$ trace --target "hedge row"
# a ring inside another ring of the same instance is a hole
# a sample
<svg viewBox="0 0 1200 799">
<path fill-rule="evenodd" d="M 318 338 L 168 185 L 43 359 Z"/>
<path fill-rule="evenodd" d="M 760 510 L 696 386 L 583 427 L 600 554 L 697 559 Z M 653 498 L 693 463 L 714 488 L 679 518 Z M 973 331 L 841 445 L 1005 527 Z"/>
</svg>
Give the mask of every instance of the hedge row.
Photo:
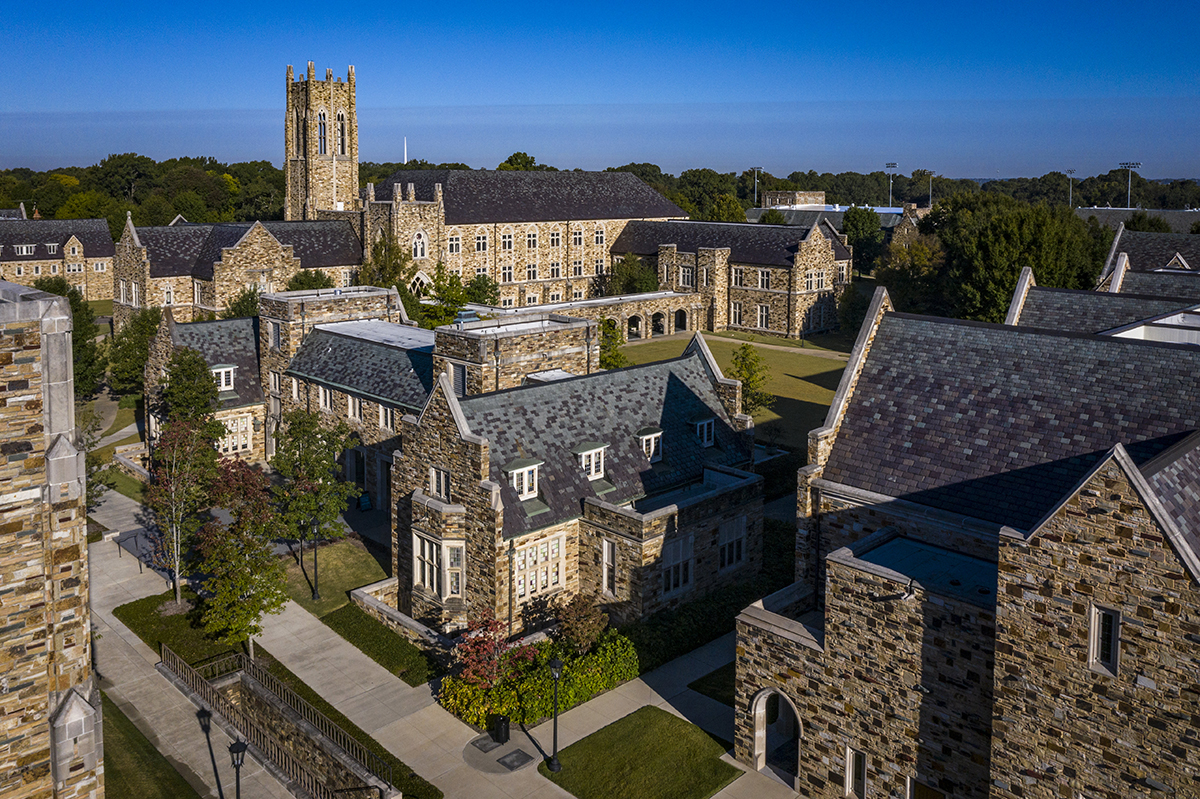
<svg viewBox="0 0 1200 799">
<path fill-rule="evenodd" d="M 505 715 L 515 724 L 533 724 L 553 714 L 554 684 L 548 663 L 556 657 L 565 662 L 558 690 L 558 707 L 561 712 L 587 701 L 597 694 L 637 677 L 639 673 L 637 652 L 629 640 L 614 630 L 607 630 L 588 655 L 575 656 L 570 649 L 551 641 L 544 641 L 534 645 L 533 661 L 516 664 L 517 674 L 493 687 L 490 691 L 454 676 L 444 677 L 439 694 L 439 704 L 466 722 L 480 728 L 486 728 L 490 714 Z"/>
</svg>

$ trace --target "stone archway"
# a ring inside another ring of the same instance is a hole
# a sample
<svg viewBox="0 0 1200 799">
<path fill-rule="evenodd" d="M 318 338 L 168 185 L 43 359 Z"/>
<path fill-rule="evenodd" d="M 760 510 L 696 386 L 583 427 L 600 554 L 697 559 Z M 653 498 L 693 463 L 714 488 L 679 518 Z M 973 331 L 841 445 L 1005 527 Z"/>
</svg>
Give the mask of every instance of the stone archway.
<svg viewBox="0 0 1200 799">
<path fill-rule="evenodd" d="M 753 768 L 781 781 L 794 791 L 798 789 L 799 751 L 802 734 L 802 728 L 798 711 L 791 699 L 778 688 L 767 687 L 757 693 L 751 703 L 751 713 L 754 723 Z"/>
<path fill-rule="evenodd" d="M 674 317 L 674 332 L 680 332 L 688 330 L 687 319 L 687 310 L 680 309 L 675 311 Z"/>
<path fill-rule="evenodd" d="M 641 339 L 643 334 L 642 327 L 642 322 L 641 317 L 635 315 L 628 318 L 627 331 L 627 340 Z"/>
<path fill-rule="evenodd" d="M 666 328 L 667 320 L 666 314 L 662 312 L 655 312 L 651 318 L 651 327 L 649 332 L 651 337 L 665 335 L 667 332 Z"/>
</svg>

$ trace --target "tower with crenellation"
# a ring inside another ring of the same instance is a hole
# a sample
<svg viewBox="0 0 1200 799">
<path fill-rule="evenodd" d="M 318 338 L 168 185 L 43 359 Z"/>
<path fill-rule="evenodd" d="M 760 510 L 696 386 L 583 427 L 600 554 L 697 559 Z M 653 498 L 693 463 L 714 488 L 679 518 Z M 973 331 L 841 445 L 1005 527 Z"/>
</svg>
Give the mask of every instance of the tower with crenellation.
<svg viewBox="0 0 1200 799">
<path fill-rule="evenodd" d="M 287 94 L 285 124 L 285 175 L 286 179 L 285 220 L 316 219 L 318 211 L 355 211 L 359 210 L 358 147 L 354 67 L 349 65 L 346 79 L 334 78 L 331 68 L 327 69 L 324 80 L 317 80 L 314 63 L 309 61 L 306 74 L 296 81 L 291 64 L 286 71 Z"/>
</svg>

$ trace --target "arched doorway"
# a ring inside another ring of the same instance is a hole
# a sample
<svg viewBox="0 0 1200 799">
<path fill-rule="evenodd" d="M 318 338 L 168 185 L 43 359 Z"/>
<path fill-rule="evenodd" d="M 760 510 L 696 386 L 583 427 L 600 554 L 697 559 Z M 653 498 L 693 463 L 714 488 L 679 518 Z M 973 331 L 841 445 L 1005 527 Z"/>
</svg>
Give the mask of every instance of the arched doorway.
<svg viewBox="0 0 1200 799">
<path fill-rule="evenodd" d="M 660 336 L 666 334 L 666 315 L 661 312 L 653 314 L 651 322 L 651 336 Z"/>
<path fill-rule="evenodd" d="M 786 695 L 774 688 L 766 688 L 759 692 L 752 701 L 752 716 L 754 720 L 754 769 L 779 780 L 793 790 L 797 790 L 799 750 L 802 731 L 798 713 L 794 705 Z"/>
<path fill-rule="evenodd" d="M 633 316 L 628 319 L 627 334 L 627 340 L 638 339 L 642 338 L 641 319 L 639 316 Z"/>
<path fill-rule="evenodd" d="M 675 311 L 675 321 L 674 326 L 675 332 L 687 331 L 687 312 L 682 309 Z"/>
</svg>

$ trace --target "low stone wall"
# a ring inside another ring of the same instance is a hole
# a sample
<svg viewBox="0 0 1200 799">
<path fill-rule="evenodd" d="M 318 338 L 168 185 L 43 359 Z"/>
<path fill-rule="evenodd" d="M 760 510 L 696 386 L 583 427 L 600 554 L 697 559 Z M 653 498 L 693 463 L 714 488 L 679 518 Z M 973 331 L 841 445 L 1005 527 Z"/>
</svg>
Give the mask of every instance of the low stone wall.
<svg viewBox="0 0 1200 799">
<path fill-rule="evenodd" d="M 393 631 L 403 636 L 424 649 L 431 651 L 437 657 L 446 659 L 454 644 L 450 639 L 398 610 L 398 578 L 392 577 L 379 582 L 354 589 L 351 593 L 351 601 L 362 610 Z"/>
</svg>

